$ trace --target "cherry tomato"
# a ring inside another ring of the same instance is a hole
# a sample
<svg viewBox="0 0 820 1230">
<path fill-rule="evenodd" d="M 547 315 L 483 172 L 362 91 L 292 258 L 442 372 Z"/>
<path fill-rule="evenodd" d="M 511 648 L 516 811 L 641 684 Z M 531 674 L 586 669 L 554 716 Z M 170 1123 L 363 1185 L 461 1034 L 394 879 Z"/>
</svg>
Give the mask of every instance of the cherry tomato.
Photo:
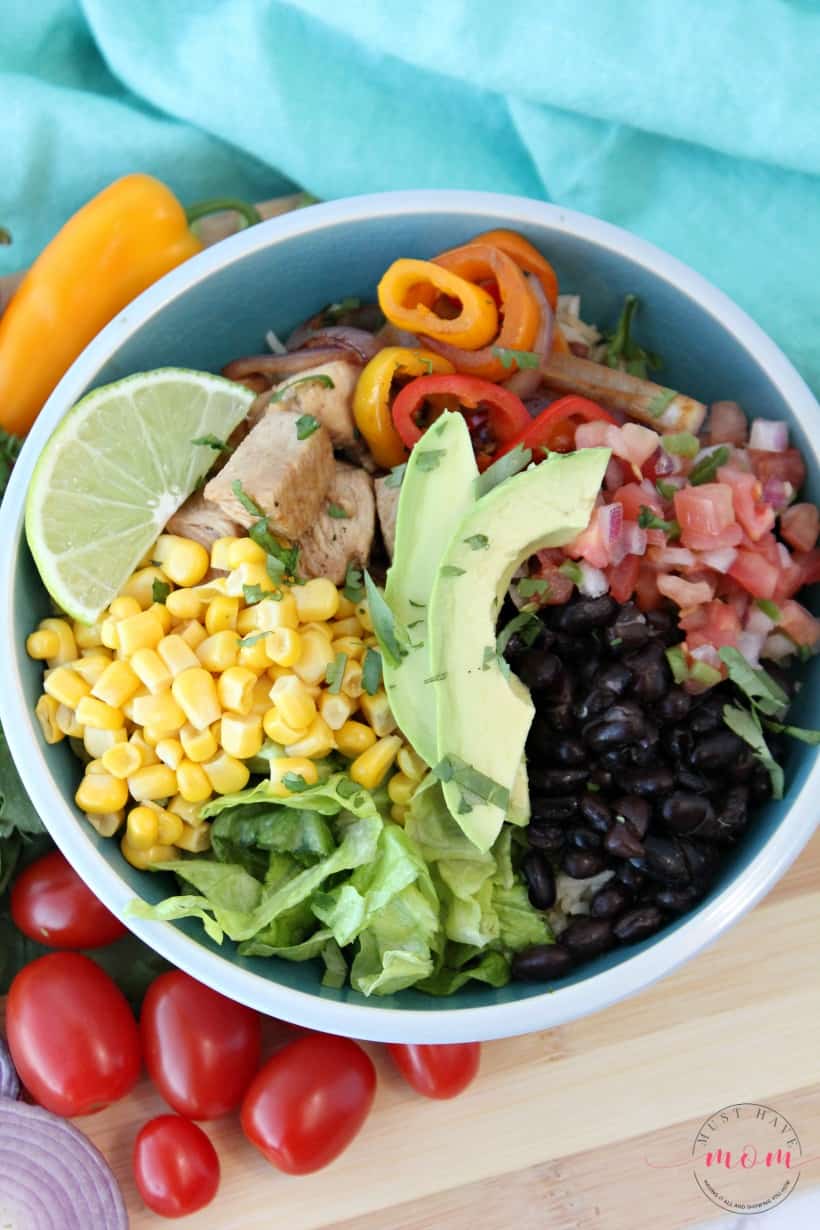
<svg viewBox="0 0 820 1230">
<path fill-rule="evenodd" d="M 392 1059 L 407 1082 L 418 1092 L 428 1098 L 447 1099 L 457 1096 L 474 1080 L 479 1068 L 481 1047 L 479 1043 L 430 1045 L 426 1044 L 389 1044 L 387 1048 Z"/>
<path fill-rule="evenodd" d="M 126 999 L 109 976 L 90 959 L 77 953 L 52 953 L 35 960 L 15 976 L 9 992 L 6 1017 L 7 1038 L 13 1061 L 22 1081 L 36 1102 L 58 1115 L 68 1117 L 92 1113 L 125 1096 L 132 1089 L 140 1073 L 140 1045 L 137 1027 Z"/>
<path fill-rule="evenodd" d="M 278 1052 L 262 1067 L 249 1088 L 242 1105 L 241 1120 L 244 1133 L 274 1166 L 290 1174 L 303 1174 L 317 1170 L 333 1161 L 351 1142 L 362 1126 L 371 1108 L 376 1086 L 376 1073 L 371 1060 L 357 1044 L 347 1039 L 321 1034 L 314 1034 L 297 1039 Z"/>
<path fill-rule="evenodd" d="M 133 1157 L 133 1166 L 137 1188 L 144 1202 L 153 1212 L 168 1218 L 181 1217 L 201 1209 L 211 1202 L 218 1188 L 220 1177 L 220 1164 L 213 1144 L 202 1129 L 190 1121 L 175 1115 L 166 1114 L 152 1119 L 140 1129 L 135 1142 Z"/>
<path fill-rule="evenodd" d="M 50 947 L 69 949 L 95 948 L 110 944 L 126 933 L 126 928 L 92 893 L 60 852 L 56 850 L 43 856 L 31 864 L 17 877 L 11 892 L 11 912 L 14 923 L 28 937 Z"/>
<path fill-rule="evenodd" d="M 258 1013 L 219 994 L 180 971 L 170 971 L 159 976 L 150 987 L 143 1002 L 140 1025 L 147 1070 L 162 1096 L 175 1111 L 193 1119 L 213 1119 L 226 1114 L 238 1106 L 259 1064 L 261 1041 L 261 1019 Z"/>
</svg>

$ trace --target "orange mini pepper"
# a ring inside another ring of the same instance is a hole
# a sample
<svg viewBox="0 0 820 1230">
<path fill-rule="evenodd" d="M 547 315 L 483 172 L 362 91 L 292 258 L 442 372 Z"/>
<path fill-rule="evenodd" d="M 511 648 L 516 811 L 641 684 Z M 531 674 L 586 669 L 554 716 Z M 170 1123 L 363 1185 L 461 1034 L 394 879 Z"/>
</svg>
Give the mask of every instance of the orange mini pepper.
<svg viewBox="0 0 820 1230">
<path fill-rule="evenodd" d="M 557 306 L 558 290 L 558 280 L 552 265 L 532 244 L 516 231 L 501 228 L 483 233 L 475 238 L 472 242 L 490 244 L 498 248 L 513 259 L 520 269 L 537 277 L 543 289 L 551 308 L 555 311 Z"/>
<path fill-rule="evenodd" d="M 498 332 L 498 314 L 495 302 L 488 291 L 430 261 L 402 258 L 393 262 L 378 284 L 379 305 L 386 318 L 397 327 L 412 333 L 423 333 L 437 340 L 468 350 L 475 350 L 489 342 Z M 459 314 L 450 319 L 439 317 L 432 308 L 435 300 L 442 296 L 457 301 L 460 306 Z"/>
<path fill-rule="evenodd" d="M 402 463 L 406 457 L 405 446 L 393 423 L 390 404 L 393 383 L 396 378 L 411 378 L 433 373 L 452 373 L 454 369 L 451 363 L 437 355 L 423 350 L 400 347 L 386 347 L 377 353 L 367 364 L 359 377 L 354 394 L 353 411 L 356 424 L 375 459 L 382 467 L 389 468 Z"/>
</svg>

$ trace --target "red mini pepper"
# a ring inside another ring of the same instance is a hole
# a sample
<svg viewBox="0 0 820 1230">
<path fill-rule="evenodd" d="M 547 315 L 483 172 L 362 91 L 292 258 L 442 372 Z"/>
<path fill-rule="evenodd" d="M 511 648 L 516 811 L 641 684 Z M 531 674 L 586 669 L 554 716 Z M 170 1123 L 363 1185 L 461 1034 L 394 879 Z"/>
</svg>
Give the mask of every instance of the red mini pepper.
<svg viewBox="0 0 820 1230">
<path fill-rule="evenodd" d="M 466 418 L 474 444 L 479 469 L 484 469 L 526 429 L 531 420 L 521 399 L 511 391 L 487 380 L 462 374 L 420 376 L 403 387 L 393 402 L 392 411 L 394 426 L 407 448 L 412 448 L 422 436 L 424 428 L 422 420 L 427 399 L 437 397 L 452 398 Z"/>
<path fill-rule="evenodd" d="M 529 421 L 515 438 L 507 442 L 501 452 L 505 453 L 519 445 L 532 451 L 546 451 L 569 452 L 574 448 L 575 428 L 582 422 L 603 421 L 616 425 L 616 420 L 598 404 L 582 396 L 571 394 L 558 399 L 543 410 L 536 418 Z"/>
</svg>

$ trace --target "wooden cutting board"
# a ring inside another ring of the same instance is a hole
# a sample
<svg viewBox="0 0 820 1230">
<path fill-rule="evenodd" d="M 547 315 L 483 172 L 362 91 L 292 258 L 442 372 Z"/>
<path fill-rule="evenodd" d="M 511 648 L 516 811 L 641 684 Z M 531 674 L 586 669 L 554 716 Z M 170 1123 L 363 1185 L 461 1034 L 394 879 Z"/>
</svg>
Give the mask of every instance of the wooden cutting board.
<svg viewBox="0 0 820 1230">
<path fill-rule="evenodd" d="M 368 1046 L 381 1076 L 375 1107 L 361 1135 L 332 1167 L 311 1177 L 291 1178 L 274 1171 L 244 1139 L 235 1118 L 206 1125 L 221 1157 L 223 1179 L 217 1199 L 205 1212 L 175 1222 L 182 1230 L 270 1230 L 271 1225 L 296 1230 L 530 1230 L 676 1230 L 721 1216 L 696 1185 L 688 1159 L 698 1126 L 720 1108 L 738 1102 L 763 1102 L 791 1120 L 801 1139 L 804 1157 L 819 1157 L 801 1172 L 800 1192 L 820 1181 L 820 982 L 817 963 L 820 938 L 820 833 L 785 878 L 762 904 L 710 949 L 655 987 L 605 1012 L 548 1032 L 484 1045 L 480 1078 L 468 1092 L 451 1102 L 434 1103 L 415 1096 L 391 1068 L 379 1046 Z M 164 1223 L 141 1206 L 130 1172 L 130 1153 L 139 1125 L 166 1108 L 145 1080 L 129 1098 L 101 1114 L 77 1121 L 111 1161 L 125 1194 L 133 1230 L 157 1230 Z M 271 1043 L 284 1031 L 271 1026 Z"/>
</svg>

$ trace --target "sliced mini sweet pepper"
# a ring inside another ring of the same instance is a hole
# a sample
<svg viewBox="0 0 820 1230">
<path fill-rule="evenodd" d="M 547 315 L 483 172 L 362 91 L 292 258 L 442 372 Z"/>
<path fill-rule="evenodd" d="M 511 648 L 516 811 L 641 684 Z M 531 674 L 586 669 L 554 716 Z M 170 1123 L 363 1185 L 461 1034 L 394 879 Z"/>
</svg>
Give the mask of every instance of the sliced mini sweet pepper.
<svg viewBox="0 0 820 1230">
<path fill-rule="evenodd" d="M 462 411 L 470 429 L 479 470 L 486 468 L 498 453 L 506 450 L 505 445 L 519 436 L 531 420 L 523 403 L 511 390 L 479 378 L 459 374 L 421 376 L 407 384 L 395 398 L 392 411 L 394 425 L 406 447 L 411 449 L 421 437 L 428 424 L 425 420 L 426 408 L 432 398 L 434 407 L 439 397 L 448 398 L 448 407 Z"/>
<path fill-rule="evenodd" d="M 498 331 L 498 310 L 491 294 L 471 281 L 430 261 L 403 258 L 394 261 L 383 276 L 378 286 L 379 305 L 386 318 L 397 327 L 412 333 L 423 333 L 436 340 L 469 350 L 475 350 L 490 341 Z M 439 316 L 433 308 L 439 299 L 459 304 L 459 312 L 451 317 Z"/>
<path fill-rule="evenodd" d="M 479 235 L 471 242 L 495 246 L 512 258 L 521 269 L 537 277 L 544 291 L 551 308 L 555 311 L 557 306 L 558 290 L 558 280 L 552 265 L 532 244 L 516 231 L 500 228 Z"/>
<path fill-rule="evenodd" d="M 534 419 L 530 419 L 522 431 L 501 450 L 504 454 L 519 445 L 533 452 L 535 460 L 541 460 L 541 454 L 548 451 L 569 452 L 574 448 L 575 430 L 580 422 L 602 421 L 616 425 L 616 420 L 600 406 L 591 400 L 578 395 L 568 395 L 558 399 L 547 407 Z"/>
<path fill-rule="evenodd" d="M 354 395 L 353 409 L 356 425 L 378 464 L 386 468 L 401 464 L 406 455 L 405 446 L 395 427 L 391 412 L 391 398 L 395 379 L 418 377 L 431 372 L 448 373 L 454 371 L 451 363 L 435 354 L 424 350 L 401 347 L 386 347 L 377 353 L 367 364 L 359 377 Z"/>
</svg>

